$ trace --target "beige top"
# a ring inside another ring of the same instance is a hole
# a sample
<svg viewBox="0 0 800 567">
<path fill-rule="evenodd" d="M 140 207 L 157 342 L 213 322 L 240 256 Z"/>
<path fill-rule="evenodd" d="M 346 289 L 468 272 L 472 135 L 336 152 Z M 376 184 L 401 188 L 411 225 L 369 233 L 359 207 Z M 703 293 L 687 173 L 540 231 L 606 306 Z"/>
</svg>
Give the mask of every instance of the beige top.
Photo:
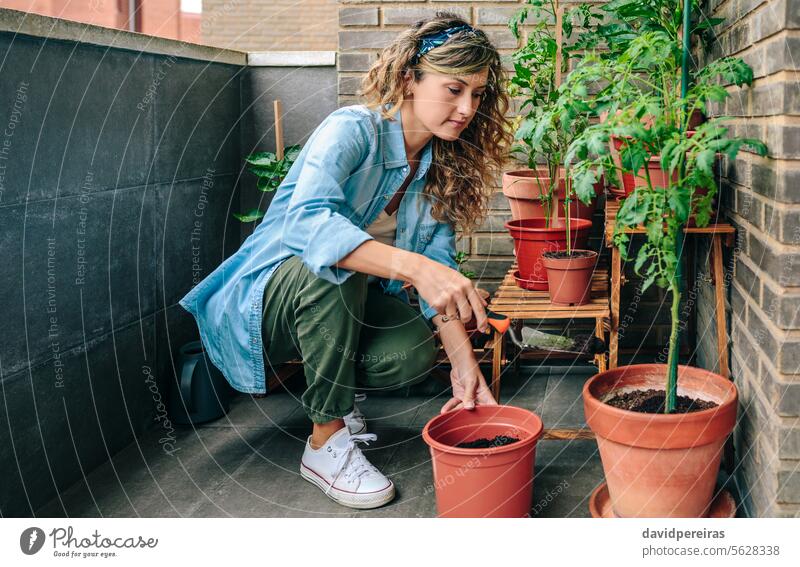
<svg viewBox="0 0 800 567">
<path fill-rule="evenodd" d="M 369 226 L 365 228 L 365 231 L 378 241 L 394 247 L 396 236 L 396 230 L 397 220 L 396 211 L 390 215 L 383 209 L 378 217 Z M 369 275 L 368 279 L 368 283 L 374 282 L 378 279 L 373 275 Z"/>
<path fill-rule="evenodd" d="M 393 246 L 396 238 L 396 224 L 397 226 L 396 212 L 390 215 L 383 209 L 378 217 L 364 230 L 376 240 L 388 245 Z"/>
</svg>

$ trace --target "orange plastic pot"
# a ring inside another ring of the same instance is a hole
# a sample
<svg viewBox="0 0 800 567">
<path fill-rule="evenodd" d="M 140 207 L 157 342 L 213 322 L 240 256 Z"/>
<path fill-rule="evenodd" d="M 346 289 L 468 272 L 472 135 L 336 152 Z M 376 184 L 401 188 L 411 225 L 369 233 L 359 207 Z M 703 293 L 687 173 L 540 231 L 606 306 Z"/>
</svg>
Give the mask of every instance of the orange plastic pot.
<svg viewBox="0 0 800 567">
<path fill-rule="evenodd" d="M 460 409 L 435 416 L 425 426 L 421 436 L 430 449 L 433 467 L 433 475 L 438 517 L 526 517 L 530 512 L 533 490 L 536 443 L 543 434 L 543 423 L 537 415 L 523 408 L 502 406 L 478 406 L 473 410 Z M 457 444 L 481 438 L 492 439 L 499 435 L 515 437 L 520 440 L 512 444 L 481 449 L 459 448 Z"/>
<path fill-rule="evenodd" d="M 551 303 L 555 305 L 582 305 L 591 301 L 591 285 L 592 277 L 597 261 L 597 253 L 593 251 L 581 250 L 573 250 L 573 252 L 589 252 L 589 256 L 563 258 L 551 257 L 549 252 L 544 252 L 542 260 L 547 272 L 548 288 Z"/>
<path fill-rule="evenodd" d="M 678 366 L 678 394 L 716 402 L 717 407 L 685 414 L 657 414 L 633 412 L 610 406 L 603 402 L 619 391 L 645 390 L 650 389 L 664 390 L 668 367 L 664 364 L 644 364 L 621 367 L 597 374 L 587 381 L 583 389 L 584 412 L 588 426 L 595 433 L 614 513 L 618 517 L 705 517 L 710 507 L 719 470 L 723 447 L 736 422 L 738 393 L 734 383 L 718 374 L 702 369 L 686 366 Z"/>
<path fill-rule="evenodd" d="M 513 220 L 528 218 L 545 217 L 545 210 L 542 204 L 541 196 L 546 193 L 551 182 L 548 170 L 544 168 L 535 170 L 527 169 L 508 172 L 504 173 L 502 178 L 503 192 L 509 202 Z M 589 206 L 574 198 L 570 203 L 570 218 L 580 218 L 590 220 L 596 208 L 597 199 L 595 198 Z M 564 204 L 566 193 L 566 185 L 563 167 L 558 189 L 555 195 L 558 208 L 558 216 L 564 216 Z M 602 181 L 595 184 L 595 192 L 598 196 L 603 193 L 603 185 Z M 551 209 L 550 216 L 556 216 Z"/>
<path fill-rule="evenodd" d="M 542 260 L 542 253 L 550 251 L 566 250 L 567 236 L 563 219 L 551 222 L 548 228 L 545 218 L 528 218 L 508 221 L 505 226 L 513 238 L 516 257 L 521 279 L 535 282 L 539 282 L 542 290 L 547 289 L 547 273 Z M 573 248 L 586 248 L 592 224 L 590 220 L 570 218 L 570 240 Z"/>
</svg>

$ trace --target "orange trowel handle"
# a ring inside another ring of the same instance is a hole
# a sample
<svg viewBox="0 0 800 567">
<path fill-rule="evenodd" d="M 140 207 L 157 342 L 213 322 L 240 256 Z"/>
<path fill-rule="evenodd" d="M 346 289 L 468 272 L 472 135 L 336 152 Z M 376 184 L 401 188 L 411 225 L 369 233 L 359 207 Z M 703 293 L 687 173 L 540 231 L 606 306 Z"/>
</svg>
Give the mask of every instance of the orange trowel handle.
<svg viewBox="0 0 800 567">
<path fill-rule="evenodd" d="M 486 312 L 488 319 L 488 323 L 500 333 L 505 333 L 509 328 L 511 323 L 511 319 L 506 316 L 498 314 L 492 311 L 487 309 Z"/>
<path fill-rule="evenodd" d="M 488 323 L 500 333 L 505 333 L 510 326 L 511 320 L 507 316 L 501 315 L 487 309 L 486 312 L 488 319 Z M 405 289 L 412 287 L 411 282 L 405 282 L 402 288 Z"/>
</svg>

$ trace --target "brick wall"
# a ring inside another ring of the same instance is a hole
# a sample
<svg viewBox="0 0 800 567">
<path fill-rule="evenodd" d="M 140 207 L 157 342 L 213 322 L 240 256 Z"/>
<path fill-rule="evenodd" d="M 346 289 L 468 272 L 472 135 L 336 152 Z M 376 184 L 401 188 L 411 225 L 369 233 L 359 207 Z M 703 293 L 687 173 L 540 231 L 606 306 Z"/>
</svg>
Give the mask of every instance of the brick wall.
<svg viewBox="0 0 800 567">
<path fill-rule="evenodd" d="M 336 49 L 337 12 L 337 0 L 203 0 L 202 44 L 246 51 L 332 51 Z"/>
<path fill-rule="evenodd" d="M 752 516 L 800 516 L 800 80 L 800 0 L 710 0 L 707 4 L 708 13 L 728 19 L 716 30 L 717 40 L 703 59 L 708 60 L 727 55 L 739 55 L 753 67 L 756 80 L 751 88 L 735 89 L 723 108 L 715 108 L 715 112 L 736 116 L 731 125 L 737 133 L 759 137 L 769 145 L 769 155 L 764 158 L 743 151 L 734 162 L 724 161 L 721 182 L 724 211 L 737 228 L 737 243 L 725 263 L 732 268 L 732 279 L 729 284 L 732 375 L 738 385 L 741 397 L 740 424 L 736 431 L 737 454 L 740 460 L 739 477 L 747 491 L 746 503 Z M 709 353 L 714 347 L 712 304 L 701 295 L 701 321 L 713 331 L 703 335 L 698 349 Z"/>
</svg>

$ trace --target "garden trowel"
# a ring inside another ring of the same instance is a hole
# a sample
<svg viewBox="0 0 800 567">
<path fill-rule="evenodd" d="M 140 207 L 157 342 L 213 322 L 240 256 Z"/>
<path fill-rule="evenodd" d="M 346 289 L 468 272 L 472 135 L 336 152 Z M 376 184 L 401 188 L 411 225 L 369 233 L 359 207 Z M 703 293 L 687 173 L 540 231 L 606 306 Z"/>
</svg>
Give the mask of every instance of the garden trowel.
<svg viewBox="0 0 800 567">
<path fill-rule="evenodd" d="M 602 339 L 590 334 L 582 334 L 570 337 L 543 332 L 527 326 L 523 326 L 518 333 L 513 327 L 509 333 L 513 342 L 522 350 L 532 349 L 557 353 L 593 355 L 606 352 L 606 344 Z"/>
</svg>

